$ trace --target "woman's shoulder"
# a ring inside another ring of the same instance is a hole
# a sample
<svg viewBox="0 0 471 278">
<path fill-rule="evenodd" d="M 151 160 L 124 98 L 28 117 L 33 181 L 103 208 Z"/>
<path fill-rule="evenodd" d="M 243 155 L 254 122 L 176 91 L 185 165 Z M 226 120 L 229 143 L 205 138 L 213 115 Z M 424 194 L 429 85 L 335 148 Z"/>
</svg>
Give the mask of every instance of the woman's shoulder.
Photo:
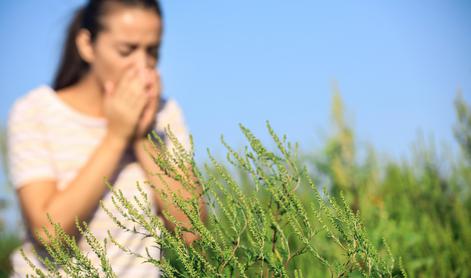
<svg viewBox="0 0 471 278">
<path fill-rule="evenodd" d="M 169 125 L 174 129 L 178 128 L 179 129 L 186 129 L 185 117 L 181 107 L 177 100 L 173 98 L 169 98 L 162 101 L 161 102 L 157 116 L 156 126 L 157 130 L 164 130 Z"/>
<path fill-rule="evenodd" d="M 182 110 L 178 102 L 175 98 L 168 98 L 162 97 L 160 101 L 160 103 L 158 113 L 159 116 L 165 116 L 172 117 L 172 115 L 181 114 Z"/>
<path fill-rule="evenodd" d="M 22 113 L 29 111 L 30 112 L 40 110 L 44 110 L 50 107 L 47 102 L 51 100 L 48 94 L 50 94 L 52 89 L 47 85 L 41 85 L 29 90 L 24 94 L 17 98 L 13 103 L 10 110 L 10 114 L 21 112 Z"/>
</svg>

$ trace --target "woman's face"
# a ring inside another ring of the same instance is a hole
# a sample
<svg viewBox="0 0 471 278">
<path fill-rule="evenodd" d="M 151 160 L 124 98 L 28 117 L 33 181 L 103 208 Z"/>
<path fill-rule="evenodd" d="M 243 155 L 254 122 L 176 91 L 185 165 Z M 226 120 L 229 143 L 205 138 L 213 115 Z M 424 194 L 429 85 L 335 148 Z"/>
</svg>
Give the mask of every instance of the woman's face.
<svg viewBox="0 0 471 278">
<path fill-rule="evenodd" d="M 157 14 L 153 11 L 140 8 L 119 7 L 108 13 L 103 20 L 104 28 L 97 36 L 96 40 L 93 44 L 93 59 L 90 64 L 91 68 L 91 74 L 95 75 L 101 86 L 107 81 L 117 82 L 121 75 L 128 66 L 134 65 L 142 69 L 151 70 L 156 67 L 161 36 L 161 21 Z"/>
</svg>

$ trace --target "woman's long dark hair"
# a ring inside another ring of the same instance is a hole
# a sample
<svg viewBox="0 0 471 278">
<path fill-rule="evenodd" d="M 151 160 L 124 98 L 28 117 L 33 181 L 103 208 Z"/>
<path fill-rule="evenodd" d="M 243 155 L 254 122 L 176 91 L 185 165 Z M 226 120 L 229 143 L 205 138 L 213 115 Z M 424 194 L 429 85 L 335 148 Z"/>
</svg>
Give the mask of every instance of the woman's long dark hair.
<svg viewBox="0 0 471 278">
<path fill-rule="evenodd" d="M 66 39 L 59 67 L 54 79 L 53 88 L 56 91 L 74 84 L 80 80 L 85 75 L 89 69 L 89 65 L 80 57 L 75 40 L 78 33 L 81 28 L 87 29 L 90 33 L 92 42 L 94 42 L 99 32 L 103 30 L 102 18 L 110 9 L 111 5 L 120 5 L 128 7 L 137 7 L 149 9 L 156 12 L 157 16 L 162 20 L 162 12 L 159 4 L 157 0 L 89 0 L 87 4 L 77 10 L 68 28 Z"/>
</svg>

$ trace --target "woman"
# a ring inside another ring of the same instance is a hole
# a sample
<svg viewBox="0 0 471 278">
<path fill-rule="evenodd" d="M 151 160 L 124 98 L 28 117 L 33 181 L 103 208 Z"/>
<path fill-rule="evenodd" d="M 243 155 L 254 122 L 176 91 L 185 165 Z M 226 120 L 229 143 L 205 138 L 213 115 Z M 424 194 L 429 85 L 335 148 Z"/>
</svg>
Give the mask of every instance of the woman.
<svg viewBox="0 0 471 278">
<path fill-rule="evenodd" d="M 88 221 L 90 229 L 99 239 L 107 238 L 107 229 L 115 239 L 137 253 L 145 255 L 145 247 L 155 247 L 152 238 L 142 239 L 117 227 L 98 204 L 101 199 L 107 208 L 113 210 L 110 193 L 107 189 L 103 178 L 108 176 L 111 184 L 122 191 L 129 198 L 136 194 L 136 181 L 150 180 L 157 187 L 159 182 L 150 173 L 158 170 L 144 149 L 147 134 L 153 129 L 163 136 L 163 130 L 168 125 L 188 151 L 189 139 L 183 116 L 177 103 L 173 99 L 166 100 L 160 97 L 161 89 L 159 75 L 156 69 L 162 32 L 162 14 L 158 3 L 154 0 L 91 0 L 77 12 L 68 30 L 63 56 L 53 86 L 40 86 L 16 101 L 9 114 L 7 130 L 10 168 L 10 175 L 16 190 L 28 231 L 23 246 L 27 257 L 41 267 L 32 252 L 33 247 L 39 247 L 36 231 L 43 237 L 42 226 L 54 234 L 47 218 L 47 213 L 70 234 L 78 236 L 75 224 L 75 218 Z M 160 274 L 157 268 L 123 252 L 111 243 L 107 248 L 107 254 L 114 271 L 118 277 L 156 277 Z M 187 224 L 185 216 L 174 207 L 164 202 L 147 186 L 147 194 L 153 194 L 154 211 L 158 214 L 164 207 L 179 220 Z M 17 249 L 11 256 L 15 277 L 24 277 L 32 271 Z M 178 182 L 171 180 L 171 186 L 185 197 L 189 195 Z M 183 236 L 188 245 L 197 238 L 188 232 Z M 79 243 L 85 254 L 93 254 L 81 239 Z M 156 258 L 160 256 L 159 248 L 150 248 Z M 99 259 L 91 257 L 94 264 L 99 266 Z M 168 138 L 164 138 L 168 148 L 172 145 Z M 173 228 L 171 223 L 163 219 L 168 228 Z"/>
</svg>

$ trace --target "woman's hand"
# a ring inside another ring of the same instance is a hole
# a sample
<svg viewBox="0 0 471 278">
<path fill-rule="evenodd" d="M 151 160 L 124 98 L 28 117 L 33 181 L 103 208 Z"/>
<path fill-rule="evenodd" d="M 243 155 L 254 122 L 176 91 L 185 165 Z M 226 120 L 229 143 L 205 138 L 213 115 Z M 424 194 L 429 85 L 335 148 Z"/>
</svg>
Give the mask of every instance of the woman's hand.
<svg viewBox="0 0 471 278">
<path fill-rule="evenodd" d="M 188 247 L 189 246 L 193 245 L 193 242 L 200 239 L 200 237 L 192 233 L 187 232 L 183 232 L 182 237 L 182 238 Z"/>
<path fill-rule="evenodd" d="M 153 69 L 145 73 L 146 83 L 147 83 L 146 87 L 147 103 L 143 110 L 136 129 L 135 138 L 135 142 L 146 138 L 146 136 L 151 130 L 155 124 L 157 111 L 158 111 L 160 103 L 161 89 L 162 88 L 161 83 L 160 76 L 158 70 Z"/>
<path fill-rule="evenodd" d="M 115 137 L 129 142 L 134 136 L 142 113 L 147 103 L 147 98 L 145 92 L 145 84 L 142 77 L 139 74 L 139 70 L 135 67 L 129 67 L 123 74 L 119 80 L 115 83 L 109 81 L 105 83 L 104 109 L 106 117 L 108 121 L 108 132 Z"/>
</svg>

